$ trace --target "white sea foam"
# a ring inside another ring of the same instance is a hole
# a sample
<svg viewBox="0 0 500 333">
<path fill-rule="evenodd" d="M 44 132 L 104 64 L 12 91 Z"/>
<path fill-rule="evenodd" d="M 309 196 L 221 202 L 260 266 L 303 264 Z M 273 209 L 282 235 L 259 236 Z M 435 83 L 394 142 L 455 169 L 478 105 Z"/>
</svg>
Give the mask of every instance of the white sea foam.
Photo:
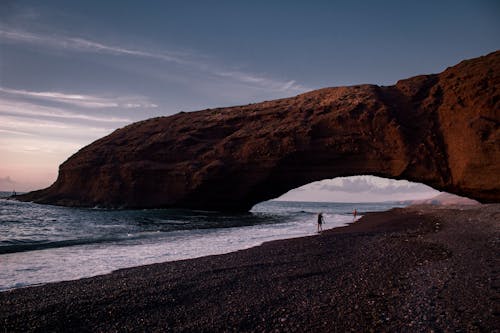
<svg viewBox="0 0 500 333">
<path fill-rule="evenodd" d="M 11 253 L 0 255 L 0 290 L 4 290 L 32 285 L 58 281 L 71 280 L 103 274 L 122 268 L 226 253 L 260 245 L 264 242 L 281 239 L 315 235 L 316 228 L 314 214 L 309 214 L 307 218 L 290 222 L 270 224 L 260 224 L 248 226 L 227 228 L 183 230 L 166 232 L 156 232 L 156 236 L 138 237 L 136 233 L 130 240 L 53 248 L 24 252 Z M 326 222 L 323 229 L 328 229 L 341 226 L 352 221 L 352 217 L 347 215 L 331 214 L 325 214 Z"/>
</svg>

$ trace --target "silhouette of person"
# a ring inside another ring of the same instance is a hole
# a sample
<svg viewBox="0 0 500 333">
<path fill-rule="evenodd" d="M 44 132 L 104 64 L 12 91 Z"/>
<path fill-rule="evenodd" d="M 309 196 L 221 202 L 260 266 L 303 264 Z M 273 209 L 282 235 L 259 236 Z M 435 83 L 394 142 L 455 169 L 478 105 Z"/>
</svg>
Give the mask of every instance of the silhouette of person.
<svg viewBox="0 0 500 333">
<path fill-rule="evenodd" d="M 354 209 L 353 214 L 353 220 L 355 220 L 357 216 L 357 209 Z"/>
<path fill-rule="evenodd" d="M 324 221 L 323 213 L 319 213 L 317 217 L 317 231 L 319 234 L 322 230 L 322 225 Z"/>
</svg>

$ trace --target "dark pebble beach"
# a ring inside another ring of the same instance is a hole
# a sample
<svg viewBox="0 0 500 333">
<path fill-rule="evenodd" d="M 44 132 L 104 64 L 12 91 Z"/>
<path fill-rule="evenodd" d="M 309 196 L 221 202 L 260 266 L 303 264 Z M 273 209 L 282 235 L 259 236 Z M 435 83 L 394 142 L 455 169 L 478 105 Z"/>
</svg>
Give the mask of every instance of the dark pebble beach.
<svg viewBox="0 0 500 333">
<path fill-rule="evenodd" d="M 0 293 L 0 332 L 307 332 L 381 332 L 491 332 L 500 330 L 500 260 L 500 204 L 491 205 L 444 207 L 418 206 L 379 213 L 369 213 L 357 222 L 346 227 L 329 230 L 315 236 L 270 242 L 258 247 L 227 254 L 119 270 L 110 274 L 78 280 L 12 290 Z"/>
</svg>

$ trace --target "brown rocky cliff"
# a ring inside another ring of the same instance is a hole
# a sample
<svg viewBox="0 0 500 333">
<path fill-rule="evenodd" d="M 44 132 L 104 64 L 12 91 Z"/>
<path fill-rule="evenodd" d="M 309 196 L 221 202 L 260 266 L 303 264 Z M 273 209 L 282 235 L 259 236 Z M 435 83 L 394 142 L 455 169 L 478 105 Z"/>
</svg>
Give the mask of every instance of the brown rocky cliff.
<svg viewBox="0 0 500 333">
<path fill-rule="evenodd" d="M 25 194 L 19 199 L 61 205 L 144 208 L 149 207 L 177 207 L 219 210 L 247 210 L 255 203 L 275 197 L 293 188 L 313 181 L 340 176 L 367 174 L 425 183 L 437 189 L 471 197 L 483 202 L 500 202 L 500 107 L 499 94 L 500 50 L 486 56 L 465 61 L 436 75 L 420 76 L 400 81 L 394 86 L 363 85 L 321 89 L 289 98 L 242 106 L 205 110 L 146 120 L 122 128 L 82 149 L 61 165 L 57 181 L 50 188 Z"/>
</svg>

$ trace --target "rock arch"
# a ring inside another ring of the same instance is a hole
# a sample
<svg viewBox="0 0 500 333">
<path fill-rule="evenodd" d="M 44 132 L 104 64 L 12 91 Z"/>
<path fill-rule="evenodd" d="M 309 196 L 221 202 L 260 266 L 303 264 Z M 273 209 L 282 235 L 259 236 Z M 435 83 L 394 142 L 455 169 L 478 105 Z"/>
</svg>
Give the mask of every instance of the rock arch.
<svg viewBox="0 0 500 333">
<path fill-rule="evenodd" d="M 488 202 L 500 202 L 500 174 L 499 83 L 500 51 L 487 56 L 465 61 L 436 75 L 423 75 L 400 81 L 394 86 L 362 85 L 321 89 L 289 98 L 236 107 L 205 110 L 146 120 L 122 128 L 82 149 L 61 165 L 57 181 L 49 188 L 24 195 L 19 199 L 63 205 L 143 208 L 148 207 L 179 207 L 216 210 L 247 210 L 254 204 L 277 196 L 293 188 L 321 179 L 366 174 L 420 182 L 438 189 Z"/>
</svg>

